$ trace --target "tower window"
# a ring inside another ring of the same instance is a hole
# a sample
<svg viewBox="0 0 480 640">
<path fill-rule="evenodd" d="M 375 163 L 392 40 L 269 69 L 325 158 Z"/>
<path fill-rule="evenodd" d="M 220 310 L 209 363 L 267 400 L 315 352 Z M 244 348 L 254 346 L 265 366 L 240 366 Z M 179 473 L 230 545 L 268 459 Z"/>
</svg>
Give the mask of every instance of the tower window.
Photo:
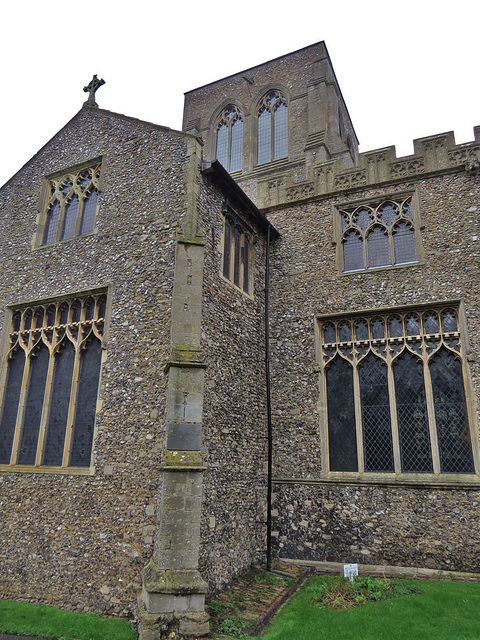
<svg viewBox="0 0 480 640">
<path fill-rule="evenodd" d="M 230 173 L 242 170 L 243 140 L 243 121 L 237 108 L 230 106 L 224 110 L 218 125 L 216 137 L 216 158 Z"/>
<path fill-rule="evenodd" d="M 259 165 L 287 157 L 288 155 L 288 109 L 285 98 L 280 94 L 276 92 L 271 92 L 265 96 L 261 103 L 258 113 L 258 128 L 257 132 L 258 144 L 258 149 L 257 156 Z"/>
</svg>

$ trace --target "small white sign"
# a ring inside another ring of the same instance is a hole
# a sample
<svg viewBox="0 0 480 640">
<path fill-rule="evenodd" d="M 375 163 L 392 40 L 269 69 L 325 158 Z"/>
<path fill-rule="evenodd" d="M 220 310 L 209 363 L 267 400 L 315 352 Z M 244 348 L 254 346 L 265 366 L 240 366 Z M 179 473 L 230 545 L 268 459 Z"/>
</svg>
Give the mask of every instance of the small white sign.
<svg viewBox="0 0 480 640">
<path fill-rule="evenodd" d="M 356 564 L 344 564 L 344 577 L 347 578 L 352 582 L 354 577 L 358 577 L 358 564 L 354 563 Z"/>
</svg>

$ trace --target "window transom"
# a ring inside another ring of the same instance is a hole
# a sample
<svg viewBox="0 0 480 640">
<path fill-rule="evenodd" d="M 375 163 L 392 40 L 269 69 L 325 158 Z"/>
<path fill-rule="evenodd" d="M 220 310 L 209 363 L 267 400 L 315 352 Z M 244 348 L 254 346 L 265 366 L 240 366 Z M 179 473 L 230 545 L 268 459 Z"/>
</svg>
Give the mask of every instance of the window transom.
<svg viewBox="0 0 480 640">
<path fill-rule="evenodd" d="M 458 307 L 449 305 L 384 312 L 372 312 L 364 315 L 319 319 L 322 384 L 327 426 L 326 430 L 328 469 L 332 472 L 403 474 L 474 474 L 475 469 L 465 383 L 465 367 Z"/>
</svg>

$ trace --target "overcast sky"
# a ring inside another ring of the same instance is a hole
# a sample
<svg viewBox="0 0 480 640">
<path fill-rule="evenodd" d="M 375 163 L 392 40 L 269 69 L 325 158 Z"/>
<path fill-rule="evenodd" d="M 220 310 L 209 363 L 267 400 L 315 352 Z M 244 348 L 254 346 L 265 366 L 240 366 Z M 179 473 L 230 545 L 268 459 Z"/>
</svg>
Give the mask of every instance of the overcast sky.
<svg viewBox="0 0 480 640">
<path fill-rule="evenodd" d="M 0 44 L 1 85 L 0 122 L 2 148 L 0 156 L 0 185 L 9 179 L 42 146 L 79 111 L 87 96 L 82 90 L 95 73 L 107 83 L 96 92 L 99 107 L 177 129 L 181 128 L 184 92 L 324 39 L 363 151 L 396 144 L 397 156 L 413 153 L 413 138 L 454 130 L 457 143 L 473 140 L 473 126 L 480 125 L 479 38 L 480 1 L 406 0 L 399 2 L 368 0 L 311 0 L 216 2 L 157 0 L 74 2 L 51 0 L 21 0 L 2 5 Z"/>
</svg>

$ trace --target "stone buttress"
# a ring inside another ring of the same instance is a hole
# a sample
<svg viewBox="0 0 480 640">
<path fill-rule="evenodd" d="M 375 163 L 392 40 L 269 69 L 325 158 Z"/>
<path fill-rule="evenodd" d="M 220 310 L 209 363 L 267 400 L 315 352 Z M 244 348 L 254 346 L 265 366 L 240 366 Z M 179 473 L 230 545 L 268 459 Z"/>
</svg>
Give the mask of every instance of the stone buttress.
<svg viewBox="0 0 480 640">
<path fill-rule="evenodd" d="M 208 615 L 204 612 L 205 595 L 207 587 L 198 570 L 203 474 L 203 469 L 200 451 L 203 409 L 204 365 L 200 352 L 204 245 L 197 231 L 197 210 L 198 180 L 201 158 L 201 146 L 195 138 L 191 138 L 185 176 L 187 207 L 177 240 L 171 326 L 171 355 L 166 367 L 168 378 L 165 463 L 162 469 L 163 479 L 161 486 L 159 525 L 154 556 L 143 572 L 143 588 L 140 606 L 141 610 L 140 636 L 142 640 L 159 640 L 175 630 L 183 637 L 205 635 L 209 630 Z"/>
</svg>

